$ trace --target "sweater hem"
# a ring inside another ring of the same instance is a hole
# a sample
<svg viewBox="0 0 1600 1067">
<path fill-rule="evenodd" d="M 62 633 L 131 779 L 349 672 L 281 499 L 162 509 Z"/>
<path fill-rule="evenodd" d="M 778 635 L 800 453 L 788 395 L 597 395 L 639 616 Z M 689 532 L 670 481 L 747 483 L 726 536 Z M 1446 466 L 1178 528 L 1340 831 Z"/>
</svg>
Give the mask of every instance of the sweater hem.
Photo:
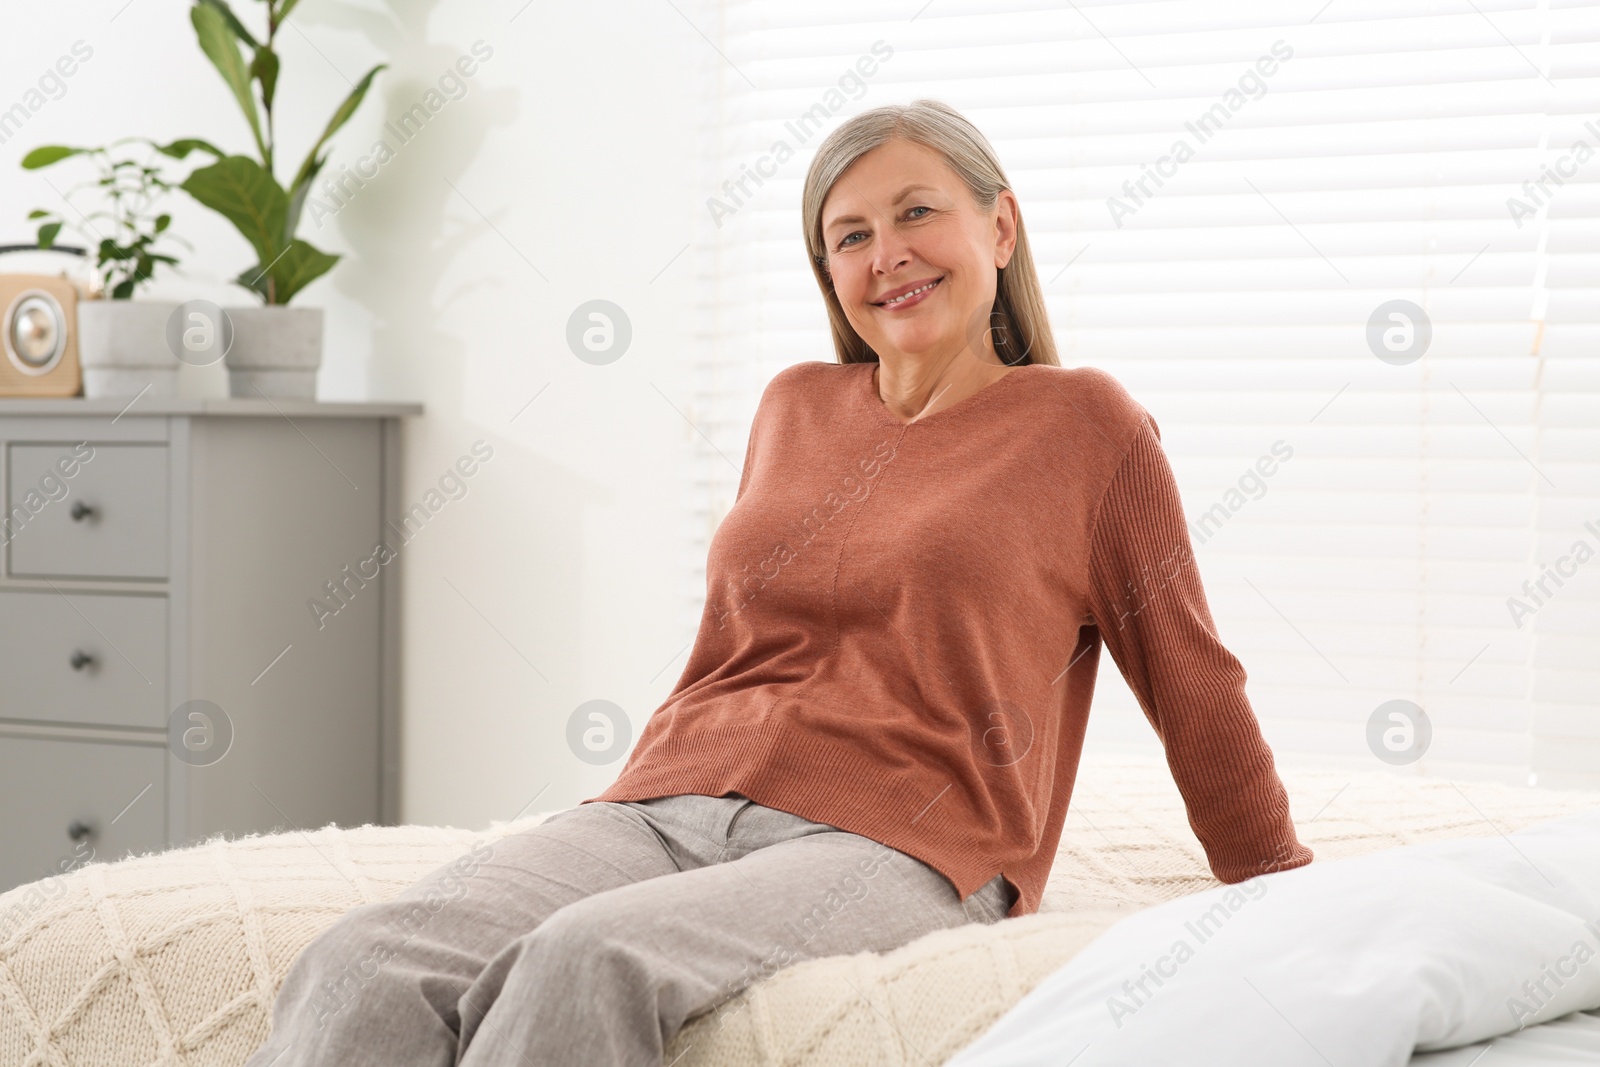
<svg viewBox="0 0 1600 1067">
<path fill-rule="evenodd" d="M 627 767 L 606 790 L 579 803 L 635 801 L 685 793 L 715 795 L 736 791 L 761 804 L 871 839 L 923 862 L 950 881 L 962 901 L 1002 873 L 1018 894 L 1007 917 L 1016 917 L 1037 911 L 1044 875 L 1014 874 L 977 843 L 941 839 L 939 832 L 921 832 L 916 825 L 931 826 L 941 790 L 920 782 L 885 776 L 885 763 L 861 757 L 824 739 L 789 728 L 764 724 L 730 729 L 703 728 L 688 736 L 665 737 L 650 747 L 650 768 L 635 771 Z M 828 780 L 807 769 L 825 765 L 835 773 Z M 735 768 L 719 757 L 739 752 L 742 764 Z M 884 820 L 884 812 L 911 812 L 905 820 Z M 954 837 L 960 830 L 953 826 L 945 832 Z"/>
</svg>

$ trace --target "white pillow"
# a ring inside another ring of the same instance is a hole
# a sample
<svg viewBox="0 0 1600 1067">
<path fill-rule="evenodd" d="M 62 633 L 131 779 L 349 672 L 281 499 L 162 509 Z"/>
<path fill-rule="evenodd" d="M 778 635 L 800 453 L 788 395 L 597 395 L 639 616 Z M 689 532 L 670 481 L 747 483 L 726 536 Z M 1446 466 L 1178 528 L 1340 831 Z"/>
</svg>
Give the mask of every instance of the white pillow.
<svg viewBox="0 0 1600 1067">
<path fill-rule="evenodd" d="M 1600 809 L 1532 825 L 1515 833 L 1406 846 L 1347 860 L 1320 861 L 1155 905 L 1118 922 L 1026 996 L 981 1037 L 949 1061 L 947 1067 L 1091 1067 L 1172 1064 L 1187 1067 L 1405 1067 L 1414 1051 L 1453 1048 L 1600 1004 Z"/>
</svg>

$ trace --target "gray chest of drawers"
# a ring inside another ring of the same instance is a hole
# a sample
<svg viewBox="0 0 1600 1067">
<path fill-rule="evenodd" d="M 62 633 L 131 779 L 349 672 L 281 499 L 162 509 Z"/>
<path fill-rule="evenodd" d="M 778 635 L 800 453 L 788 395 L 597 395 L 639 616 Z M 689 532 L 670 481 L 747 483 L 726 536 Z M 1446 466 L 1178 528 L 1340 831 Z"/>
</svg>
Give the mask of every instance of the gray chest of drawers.
<svg viewBox="0 0 1600 1067">
<path fill-rule="evenodd" d="M 417 405 L 171 399 L 134 402 L 0 400 L 0 771 L 0 891 L 96 860 L 257 831 L 395 822 L 398 815 L 397 555 L 363 577 L 351 569 L 387 541 L 384 516 L 398 500 L 400 418 L 421 412 Z"/>
</svg>

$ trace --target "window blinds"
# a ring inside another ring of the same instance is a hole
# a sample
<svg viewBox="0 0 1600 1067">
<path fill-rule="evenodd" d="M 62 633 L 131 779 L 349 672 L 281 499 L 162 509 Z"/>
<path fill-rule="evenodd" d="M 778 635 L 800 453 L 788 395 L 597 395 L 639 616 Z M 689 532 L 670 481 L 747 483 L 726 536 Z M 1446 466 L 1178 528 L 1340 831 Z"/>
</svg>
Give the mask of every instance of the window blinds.
<svg viewBox="0 0 1600 1067">
<path fill-rule="evenodd" d="M 1276 750 L 1369 765 L 1367 723 L 1380 704 L 1402 698 L 1424 709 L 1434 736 L 1414 770 L 1600 787 L 1600 127 L 1600 3 L 1554 0 L 1075 3 L 705 1 L 681 11 L 708 39 L 701 159 L 705 197 L 695 236 L 699 306 L 691 413 L 704 439 L 689 478 L 683 623 L 691 634 L 704 600 L 706 544 L 733 498 L 751 417 L 765 382 L 792 362 L 833 359 L 823 308 L 800 241 L 799 194 L 806 166 L 825 132 L 864 108 L 931 95 L 960 108 L 992 141 L 1020 198 L 1064 365 L 1097 365 L 1117 376 L 1158 421 L 1185 500 L 1197 556 L 1221 636 L 1248 668 L 1250 697 Z M 1102 693 L 1121 685 L 1108 656 L 1101 666 Z M 1135 712 L 1128 737 L 1153 737 Z M 1124 688 L 1106 702 L 1134 706 Z"/>
</svg>

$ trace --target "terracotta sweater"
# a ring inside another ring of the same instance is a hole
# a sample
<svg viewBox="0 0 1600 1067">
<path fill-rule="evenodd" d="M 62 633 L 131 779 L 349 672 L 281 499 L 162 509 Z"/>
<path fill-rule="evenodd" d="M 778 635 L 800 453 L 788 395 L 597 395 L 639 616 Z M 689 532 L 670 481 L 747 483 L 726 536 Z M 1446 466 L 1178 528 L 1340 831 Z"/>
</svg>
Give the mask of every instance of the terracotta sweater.
<svg viewBox="0 0 1600 1067">
<path fill-rule="evenodd" d="M 1019 891 L 1011 917 L 1037 911 L 1071 798 L 1103 639 L 1155 730 L 1213 873 L 1227 883 L 1310 863 L 1313 853 L 1296 839 L 1285 792 L 1245 692 L 1246 672 L 1218 638 L 1194 561 L 1180 498 L 1153 419 L 1110 374 L 1096 369 L 1024 365 L 951 406 L 905 425 L 877 397 L 872 365 L 805 362 L 784 369 L 768 384 L 755 415 L 736 501 L 709 545 L 707 599 L 693 651 L 672 693 L 650 718 L 615 783 L 583 803 L 736 791 L 758 802 L 868 837 L 919 858 L 948 877 L 963 900 L 999 872 Z"/>
</svg>

